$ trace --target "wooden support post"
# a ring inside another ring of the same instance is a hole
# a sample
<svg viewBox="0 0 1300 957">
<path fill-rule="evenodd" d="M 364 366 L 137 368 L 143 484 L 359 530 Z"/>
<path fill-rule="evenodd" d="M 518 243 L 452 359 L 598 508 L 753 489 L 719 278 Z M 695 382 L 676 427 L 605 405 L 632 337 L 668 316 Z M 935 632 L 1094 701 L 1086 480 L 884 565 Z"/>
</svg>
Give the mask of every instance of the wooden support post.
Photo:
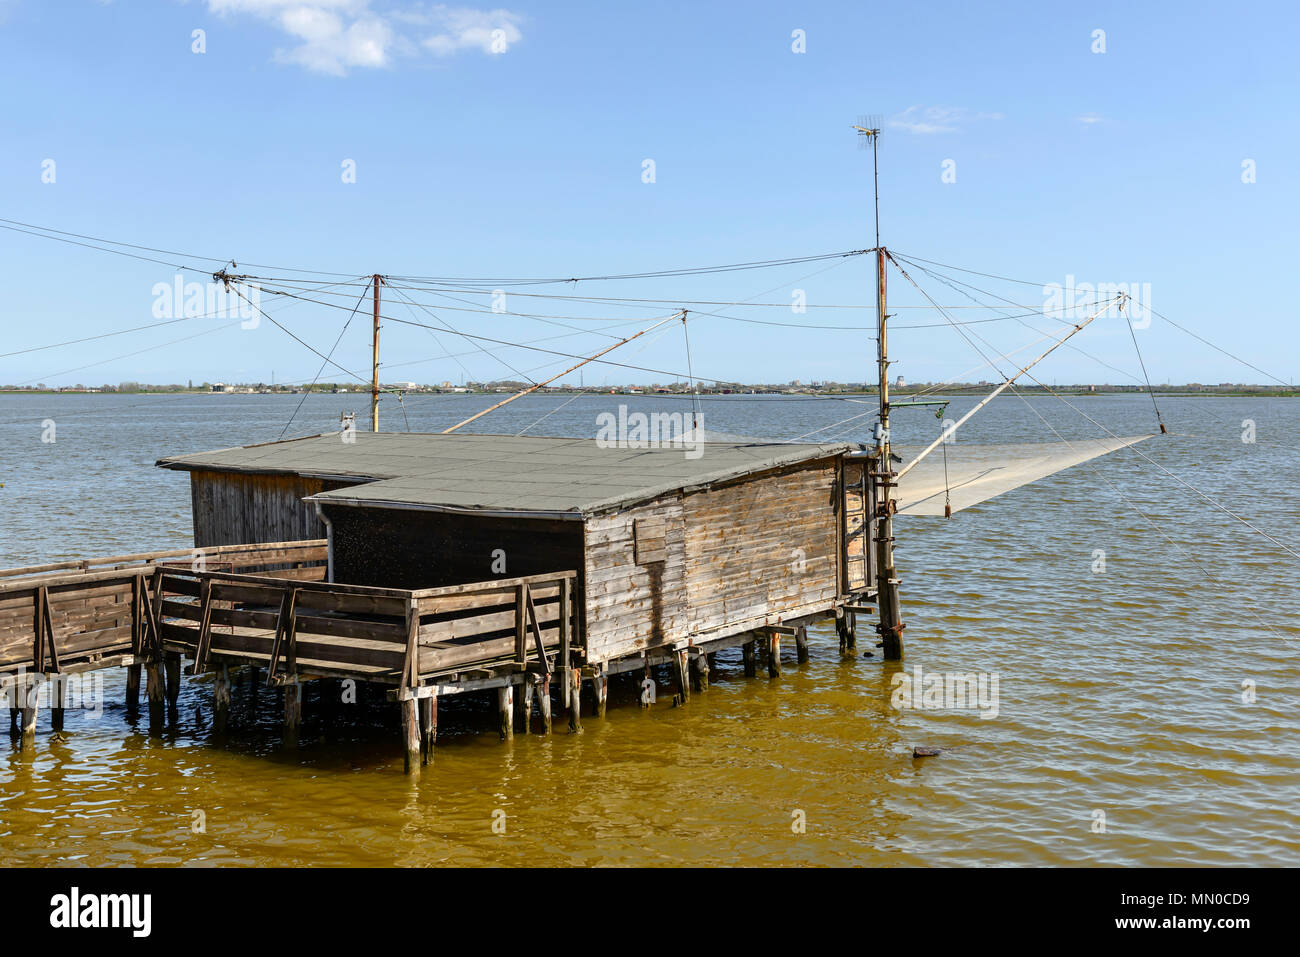
<svg viewBox="0 0 1300 957">
<path fill-rule="evenodd" d="M 164 657 L 164 668 L 166 679 L 166 696 L 168 704 L 174 706 L 177 702 L 180 689 L 181 655 L 177 652 L 167 652 Z"/>
<path fill-rule="evenodd" d="M 674 672 L 678 695 L 680 702 L 684 703 L 689 700 L 691 688 L 689 657 L 689 651 L 684 648 L 674 652 Z"/>
<path fill-rule="evenodd" d="M 707 656 L 702 654 L 696 654 L 691 661 L 695 679 L 696 691 L 704 692 L 708 690 L 710 674 L 710 663 Z"/>
<path fill-rule="evenodd" d="M 20 721 L 20 749 L 24 749 L 29 745 L 34 744 L 38 709 L 38 695 L 35 676 L 28 676 L 23 686 L 23 694 Z"/>
<path fill-rule="evenodd" d="M 419 774 L 421 767 L 421 727 L 417 702 L 414 697 L 409 697 L 401 701 L 403 739 L 405 748 L 404 769 L 406 774 Z"/>
<path fill-rule="evenodd" d="M 421 751 L 424 763 L 428 764 L 432 763 L 437 734 L 437 696 L 432 694 L 419 700 L 421 735 Z"/>
<path fill-rule="evenodd" d="M 126 671 L 126 685 L 125 702 L 128 713 L 134 713 L 138 711 L 141 679 L 141 664 L 128 665 Z"/>
<path fill-rule="evenodd" d="M 292 735 L 296 733 L 301 724 L 302 716 L 302 688 L 300 682 L 295 678 L 287 681 L 284 685 L 285 728 L 286 732 Z"/>
<path fill-rule="evenodd" d="M 146 664 L 146 695 L 150 708 L 160 708 L 164 705 L 165 697 L 165 684 L 161 664 L 155 661 L 151 661 Z"/>
<path fill-rule="evenodd" d="M 781 673 L 780 650 L 780 635 L 776 632 L 767 632 L 766 641 L 769 678 L 778 678 Z"/>
<path fill-rule="evenodd" d="M 17 707 L 10 707 L 10 733 L 11 737 L 19 735 L 20 727 L 20 719 L 21 709 Z"/>
<path fill-rule="evenodd" d="M 607 674 L 603 672 L 596 674 L 592 680 L 595 706 L 594 713 L 597 718 L 605 718 L 607 709 L 608 685 L 609 678 Z"/>
<path fill-rule="evenodd" d="M 513 685 L 507 685 L 498 689 L 499 728 L 501 740 L 505 741 L 512 738 L 514 733 L 513 720 L 513 710 L 514 690 Z"/>
<path fill-rule="evenodd" d="M 798 663 L 801 664 L 807 663 L 809 659 L 809 654 L 807 632 L 806 626 L 799 626 L 795 635 L 795 639 Z"/>
<path fill-rule="evenodd" d="M 541 720 L 541 735 L 549 735 L 552 731 L 552 708 L 550 679 L 549 675 L 541 677 L 538 685 L 537 692 L 539 709 Z"/>
<path fill-rule="evenodd" d="M 581 670 L 577 668 L 570 668 L 567 672 L 567 678 L 569 706 L 569 733 L 582 733 L 581 714 Z"/>
<path fill-rule="evenodd" d="M 846 613 L 847 637 L 847 647 L 849 651 L 856 651 L 856 613 Z"/>
<path fill-rule="evenodd" d="M 757 638 L 752 638 L 743 645 L 742 653 L 743 651 L 744 670 L 746 677 L 755 677 L 757 672 Z"/>
<path fill-rule="evenodd" d="M 213 686 L 214 706 L 214 727 L 219 732 L 224 731 L 227 724 L 231 700 L 231 686 L 228 665 L 224 664 L 219 666 Z"/>
<path fill-rule="evenodd" d="M 517 731 L 525 735 L 529 733 L 531 721 L 532 709 L 535 687 L 532 675 L 526 675 L 524 681 L 519 690 L 516 703 Z"/>
<path fill-rule="evenodd" d="M 60 674 L 56 674 L 49 677 L 51 716 L 51 732 L 58 734 L 64 730 L 64 721 L 65 711 L 64 707 L 66 695 L 66 677 Z"/>
</svg>

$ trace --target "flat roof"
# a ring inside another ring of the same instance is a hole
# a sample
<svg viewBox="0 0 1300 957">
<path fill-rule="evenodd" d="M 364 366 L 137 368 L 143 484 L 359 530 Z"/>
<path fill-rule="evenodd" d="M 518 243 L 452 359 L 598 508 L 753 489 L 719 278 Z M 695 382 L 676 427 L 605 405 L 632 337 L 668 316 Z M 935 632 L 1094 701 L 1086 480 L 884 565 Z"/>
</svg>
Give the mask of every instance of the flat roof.
<svg viewBox="0 0 1300 957">
<path fill-rule="evenodd" d="M 292 475 L 355 483 L 307 498 L 325 504 L 486 512 L 532 513 L 571 518 L 646 501 L 674 491 L 698 487 L 839 454 L 853 447 L 847 444 L 794 444 L 760 441 L 705 442 L 681 447 L 636 448 L 599 443 L 594 439 L 476 434 L 350 433 L 336 432 L 263 444 L 160 459 L 159 467 L 188 471 L 203 470 L 241 474 Z"/>
</svg>

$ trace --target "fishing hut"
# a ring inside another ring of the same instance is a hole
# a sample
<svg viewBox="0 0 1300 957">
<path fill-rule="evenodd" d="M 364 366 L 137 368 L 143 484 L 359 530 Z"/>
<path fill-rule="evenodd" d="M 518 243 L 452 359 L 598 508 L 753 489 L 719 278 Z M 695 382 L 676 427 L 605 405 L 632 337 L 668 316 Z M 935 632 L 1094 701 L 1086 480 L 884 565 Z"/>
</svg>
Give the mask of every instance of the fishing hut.
<svg viewBox="0 0 1300 957">
<path fill-rule="evenodd" d="M 302 681 L 345 677 L 384 686 L 402 709 L 408 769 L 432 753 L 440 696 L 495 691 L 503 738 L 531 725 L 535 708 L 544 734 L 550 731 L 553 700 L 568 712 L 570 730 L 581 730 L 583 690 L 601 716 L 610 675 L 669 664 L 680 700 L 707 686 L 712 653 L 742 645 L 747 675 L 755 675 L 760 658 L 778 675 L 783 636 L 806 658 L 806 626 L 816 618 L 835 617 L 844 647 L 855 645 L 855 617 L 874 596 L 872 474 L 866 456 L 850 445 L 713 442 L 644 448 L 582 439 L 464 434 L 361 433 L 349 431 L 163 459 L 157 465 L 190 475 L 195 550 L 187 555 L 137 559 L 102 573 L 83 570 L 49 586 L 37 580 L 0 580 L 0 614 L 12 613 L 14 642 L 0 637 L 0 667 L 59 668 L 96 639 L 68 634 L 81 620 L 69 604 L 111 596 L 113 607 L 93 620 L 104 643 L 95 661 L 149 668 L 150 702 L 174 695 L 181 656 L 192 661 L 191 673 L 213 672 L 217 713 L 229 705 L 229 666 L 265 667 L 269 684 L 285 687 L 286 723 L 299 721 Z M 39 619 L 41 656 L 34 659 L 30 625 Z M 89 573 L 110 576 L 106 586 L 76 579 Z"/>
</svg>

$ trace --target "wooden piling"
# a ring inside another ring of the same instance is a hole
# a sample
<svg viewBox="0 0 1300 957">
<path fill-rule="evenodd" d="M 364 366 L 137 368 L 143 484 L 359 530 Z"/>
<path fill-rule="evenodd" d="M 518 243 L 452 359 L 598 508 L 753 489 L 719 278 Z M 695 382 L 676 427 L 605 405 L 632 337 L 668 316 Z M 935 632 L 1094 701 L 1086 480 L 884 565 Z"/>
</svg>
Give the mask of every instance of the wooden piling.
<svg viewBox="0 0 1300 957">
<path fill-rule="evenodd" d="M 755 677 L 757 673 L 757 638 L 752 638 L 745 643 L 742 650 L 744 665 L 744 670 L 746 677 Z"/>
<path fill-rule="evenodd" d="M 65 709 L 64 707 L 66 695 L 65 682 L 66 678 L 62 675 L 56 674 L 49 678 L 51 714 L 51 732 L 56 733 L 62 733 L 64 726 Z"/>
<path fill-rule="evenodd" d="M 300 682 L 295 679 L 284 683 L 284 697 L 285 717 L 284 722 L 286 733 L 295 734 L 301 725 L 302 715 L 302 691 Z"/>
<path fill-rule="evenodd" d="M 541 735 L 549 735 L 552 731 L 552 707 L 550 681 L 549 675 L 541 677 L 539 682 L 537 692 L 539 711 L 541 719 Z"/>
<path fill-rule="evenodd" d="M 498 689 L 499 728 L 501 740 L 511 739 L 514 733 L 513 714 L 514 689 L 512 685 L 507 685 Z"/>
<path fill-rule="evenodd" d="M 595 675 L 592 680 L 595 705 L 594 713 L 596 717 L 603 719 L 606 715 L 608 690 L 608 675 L 602 672 Z"/>
<path fill-rule="evenodd" d="M 535 690 L 535 686 L 531 675 L 527 675 L 524 682 L 520 687 L 516 702 L 517 732 L 528 735 L 530 729 L 533 701 Z"/>
<path fill-rule="evenodd" d="M 20 709 L 16 707 L 10 707 L 10 737 L 19 735 L 20 723 Z"/>
<path fill-rule="evenodd" d="M 20 749 L 24 749 L 30 745 L 34 745 L 38 708 L 37 690 L 34 677 L 29 676 L 24 684 L 20 722 Z"/>
<path fill-rule="evenodd" d="M 809 650 L 806 626 L 799 626 L 796 631 L 795 638 L 797 657 L 798 664 L 804 664 L 808 662 L 809 658 Z"/>
<path fill-rule="evenodd" d="M 432 763 L 437 733 L 437 698 L 435 694 L 419 699 L 421 738 L 421 751 L 424 764 Z"/>
<path fill-rule="evenodd" d="M 700 692 L 704 692 L 708 690 L 710 674 L 710 663 L 707 656 L 702 654 L 696 654 L 692 660 L 692 667 L 695 680 L 696 690 Z"/>
<path fill-rule="evenodd" d="M 214 726 L 217 731 L 224 731 L 227 724 L 231 700 L 231 686 L 228 665 L 222 664 L 219 668 L 213 686 Z"/>
<path fill-rule="evenodd" d="M 180 689 L 181 657 L 180 653 L 174 652 L 164 654 L 164 669 L 166 681 L 166 697 L 168 704 L 174 706 L 177 702 Z"/>
<path fill-rule="evenodd" d="M 776 632 L 768 632 L 766 638 L 768 672 L 770 678 L 778 678 L 781 673 L 780 650 L 780 635 Z"/>
<path fill-rule="evenodd" d="M 683 703 L 689 700 L 691 688 L 689 657 L 688 649 L 680 649 L 674 653 L 673 659 L 675 680 L 679 700 Z"/>
<path fill-rule="evenodd" d="M 159 707 L 163 705 L 165 700 L 165 682 L 161 663 L 151 662 L 145 665 L 146 675 L 146 697 L 151 707 Z"/>
<path fill-rule="evenodd" d="M 126 682 L 125 703 L 128 713 L 134 713 L 138 711 L 141 679 L 141 665 L 136 663 L 127 666 L 126 673 Z"/>
<path fill-rule="evenodd" d="M 569 706 L 569 733 L 582 733 L 581 714 L 581 671 L 577 668 L 570 668 L 567 675 Z"/>
<path fill-rule="evenodd" d="M 404 771 L 408 774 L 419 774 L 422 762 L 421 749 L 421 726 L 416 698 L 409 697 L 401 701 L 403 739 L 405 748 Z"/>
</svg>

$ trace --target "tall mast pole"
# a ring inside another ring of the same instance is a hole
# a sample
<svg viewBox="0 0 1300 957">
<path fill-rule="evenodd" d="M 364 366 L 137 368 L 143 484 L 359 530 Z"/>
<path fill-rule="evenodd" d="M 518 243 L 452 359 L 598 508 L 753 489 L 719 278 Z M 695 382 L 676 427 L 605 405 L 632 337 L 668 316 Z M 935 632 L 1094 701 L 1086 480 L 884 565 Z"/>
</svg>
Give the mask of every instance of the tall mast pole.
<svg viewBox="0 0 1300 957">
<path fill-rule="evenodd" d="M 879 382 L 879 405 L 874 483 L 876 498 L 875 544 L 877 597 L 880 621 L 877 627 L 885 660 L 901 660 L 903 656 L 901 610 L 898 591 L 898 579 L 894 563 L 892 519 L 897 507 L 893 492 L 897 477 L 893 469 L 890 434 L 889 369 L 887 341 L 886 252 L 880 241 L 879 210 L 878 147 L 879 127 L 867 129 L 858 125 L 857 130 L 871 139 L 873 156 L 873 187 L 875 212 L 877 309 L 877 343 Z"/>
<path fill-rule="evenodd" d="M 379 432 L 378 417 L 379 387 L 379 340 L 380 318 L 380 286 L 382 278 L 379 274 L 374 274 L 372 278 L 373 296 L 373 330 L 372 353 L 371 426 L 371 432 Z"/>
</svg>

